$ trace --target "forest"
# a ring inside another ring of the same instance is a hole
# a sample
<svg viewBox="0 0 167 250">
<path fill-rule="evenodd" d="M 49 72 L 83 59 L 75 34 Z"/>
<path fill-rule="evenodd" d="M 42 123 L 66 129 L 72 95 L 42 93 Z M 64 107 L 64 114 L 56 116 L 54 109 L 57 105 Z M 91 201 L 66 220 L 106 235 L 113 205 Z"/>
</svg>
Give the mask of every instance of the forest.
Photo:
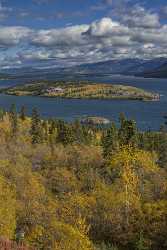
<svg viewBox="0 0 167 250">
<path fill-rule="evenodd" d="M 167 122 L 165 121 L 159 131 L 140 131 L 135 121 L 127 119 L 123 114 L 119 114 L 119 124 L 113 123 L 108 126 L 90 126 L 81 124 L 78 120 L 70 123 L 56 119 L 42 119 L 37 109 L 33 108 L 31 116 L 27 116 L 27 109 L 23 106 L 18 111 L 13 103 L 8 111 L 0 109 L 0 236 L 15 241 L 22 241 L 28 246 L 41 250 L 167 250 L 167 244 Z"/>
</svg>

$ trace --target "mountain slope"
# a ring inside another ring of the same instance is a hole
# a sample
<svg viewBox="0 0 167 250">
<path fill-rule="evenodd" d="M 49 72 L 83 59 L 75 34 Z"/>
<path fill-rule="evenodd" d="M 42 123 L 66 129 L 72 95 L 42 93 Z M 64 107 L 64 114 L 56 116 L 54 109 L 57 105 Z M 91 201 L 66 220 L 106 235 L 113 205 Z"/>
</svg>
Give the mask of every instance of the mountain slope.
<svg viewBox="0 0 167 250">
<path fill-rule="evenodd" d="M 113 74 L 132 75 L 136 75 L 142 73 L 146 71 L 151 71 L 159 67 L 164 64 L 167 60 L 166 58 L 157 58 L 152 60 L 138 59 L 131 59 L 111 60 L 102 62 L 87 64 L 76 66 L 72 68 L 66 69 L 66 71 L 72 71 L 73 73 L 88 74 Z"/>
<path fill-rule="evenodd" d="M 144 77 L 150 77 L 155 78 L 153 77 L 158 78 L 167 78 L 167 63 L 164 63 L 164 64 L 153 71 L 144 72 Z"/>
<path fill-rule="evenodd" d="M 66 77 L 78 75 L 96 75 L 113 74 L 126 75 L 145 76 L 149 75 L 157 77 L 157 75 L 162 75 L 166 77 L 166 70 L 165 68 L 167 64 L 167 58 L 156 58 L 151 60 L 141 59 L 133 59 L 116 59 L 105 61 L 95 63 L 83 64 L 66 68 L 60 68 L 54 67 L 54 65 L 50 68 L 41 68 L 25 67 L 18 69 L 11 69 L 3 73 L 9 73 L 15 76 L 20 77 L 26 77 L 47 78 L 51 77 L 53 78 L 61 76 Z"/>
</svg>

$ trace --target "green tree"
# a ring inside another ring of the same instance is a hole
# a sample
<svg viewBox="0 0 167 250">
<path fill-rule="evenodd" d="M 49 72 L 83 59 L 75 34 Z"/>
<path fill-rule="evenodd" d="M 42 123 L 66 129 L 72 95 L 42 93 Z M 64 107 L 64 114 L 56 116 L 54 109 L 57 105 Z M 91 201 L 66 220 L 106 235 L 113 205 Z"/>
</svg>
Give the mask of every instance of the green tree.
<svg viewBox="0 0 167 250">
<path fill-rule="evenodd" d="M 5 112 L 4 109 L 0 108 L 0 120 L 2 121 L 4 117 Z"/>
<path fill-rule="evenodd" d="M 32 138 L 32 144 L 36 144 L 41 142 L 42 140 L 42 132 L 41 123 L 40 116 L 36 108 L 34 108 L 32 112 L 31 125 L 31 129 L 30 133 Z"/>
<path fill-rule="evenodd" d="M 18 122 L 16 108 L 15 104 L 12 104 L 10 108 L 9 114 L 10 118 L 11 126 L 11 134 L 12 136 L 16 136 L 18 129 Z"/>
<path fill-rule="evenodd" d="M 118 140 L 118 131 L 114 123 L 112 123 L 112 125 L 107 131 L 103 133 L 102 142 L 103 151 L 103 155 L 105 158 L 109 156 L 117 149 L 119 145 Z"/>
<path fill-rule="evenodd" d="M 120 115 L 120 128 L 118 133 L 119 137 L 120 145 L 126 145 L 131 144 L 136 145 L 138 143 L 137 140 L 137 133 L 136 122 L 133 120 L 128 120 L 122 115 Z"/>
<path fill-rule="evenodd" d="M 159 165 L 162 167 L 167 169 L 167 132 L 165 128 L 166 127 L 162 127 L 160 132 L 159 143 Z"/>
<path fill-rule="evenodd" d="M 20 118 L 23 122 L 26 118 L 26 110 L 25 106 L 22 106 L 20 112 Z"/>
<path fill-rule="evenodd" d="M 61 143 L 65 145 L 73 143 L 75 140 L 75 136 L 74 131 L 72 125 L 68 124 L 67 124 L 63 121 L 59 121 L 57 128 L 57 142 Z"/>
</svg>

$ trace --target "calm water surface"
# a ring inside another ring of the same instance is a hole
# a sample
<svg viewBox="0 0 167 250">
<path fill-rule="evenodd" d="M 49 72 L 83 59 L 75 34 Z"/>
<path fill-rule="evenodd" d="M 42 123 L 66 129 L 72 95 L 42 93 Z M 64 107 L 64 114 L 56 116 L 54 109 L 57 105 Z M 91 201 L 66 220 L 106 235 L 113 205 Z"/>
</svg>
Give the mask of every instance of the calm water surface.
<svg viewBox="0 0 167 250">
<path fill-rule="evenodd" d="M 24 97 L 9 96 L 5 95 L 0 95 L 0 106 L 8 109 L 11 104 L 14 103 L 18 106 L 18 110 L 21 105 L 25 105 L 28 109 L 28 113 L 31 113 L 32 107 L 37 107 L 43 117 L 55 117 L 71 121 L 76 118 L 81 117 L 85 115 L 96 116 L 100 116 L 108 118 L 111 120 L 118 121 L 119 113 L 124 112 L 128 118 L 136 119 L 139 129 L 147 129 L 158 130 L 160 126 L 164 121 L 163 117 L 167 112 L 167 79 L 148 79 L 131 77 L 117 76 L 104 76 L 102 77 L 83 77 L 82 79 L 100 82 L 129 85 L 139 87 L 149 91 L 158 92 L 161 96 L 161 100 L 158 102 L 148 102 L 134 101 L 126 100 L 128 101 L 110 100 L 79 100 L 51 98 L 33 97 L 28 96 Z M 0 87 L 12 86 L 17 84 L 21 84 L 26 81 L 18 79 L 20 80 L 0 80 Z"/>
</svg>

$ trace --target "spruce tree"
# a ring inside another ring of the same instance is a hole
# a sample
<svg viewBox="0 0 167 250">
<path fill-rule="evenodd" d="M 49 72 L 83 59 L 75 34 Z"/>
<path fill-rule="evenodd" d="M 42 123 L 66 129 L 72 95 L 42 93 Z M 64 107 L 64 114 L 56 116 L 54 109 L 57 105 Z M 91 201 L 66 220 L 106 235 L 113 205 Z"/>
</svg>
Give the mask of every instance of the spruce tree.
<svg viewBox="0 0 167 250">
<path fill-rule="evenodd" d="M 165 126 L 161 127 L 159 140 L 159 166 L 163 168 L 167 169 L 167 131 L 165 127 L 163 127 Z"/>
<path fill-rule="evenodd" d="M 112 154 L 118 147 L 118 131 L 114 123 L 112 123 L 112 126 L 104 132 L 102 139 L 103 155 L 106 158 Z"/>
<path fill-rule="evenodd" d="M 76 143 L 83 144 L 81 143 L 86 143 L 87 141 L 87 136 L 86 131 L 82 125 L 81 124 L 79 120 L 76 120 L 73 125 L 72 127 L 75 138 Z"/>
<path fill-rule="evenodd" d="M 65 145 L 73 143 L 75 140 L 75 136 L 74 131 L 72 127 L 72 125 L 68 124 L 67 124 L 63 121 L 59 121 L 57 128 L 57 142 L 59 142 Z"/>
<path fill-rule="evenodd" d="M 31 127 L 31 131 L 30 132 L 32 139 L 32 144 L 36 144 L 42 142 L 42 133 L 41 122 L 39 114 L 36 108 L 35 107 L 32 111 Z"/>
<path fill-rule="evenodd" d="M 10 108 L 9 114 L 11 126 L 11 134 L 12 136 L 16 136 L 18 129 L 18 122 L 16 108 L 15 104 L 12 104 Z"/>
<path fill-rule="evenodd" d="M 5 113 L 4 109 L 0 108 L 0 120 L 2 121 L 4 117 Z"/>
<path fill-rule="evenodd" d="M 49 119 L 48 123 L 49 127 L 49 131 L 48 131 L 50 135 L 52 135 L 53 136 L 56 130 L 57 126 L 56 121 L 53 119 Z"/>
<path fill-rule="evenodd" d="M 26 118 L 26 110 L 25 106 L 22 106 L 20 112 L 20 118 L 23 122 Z"/>
<path fill-rule="evenodd" d="M 133 120 L 127 120 L 124 115 L 121 114 L 120 117 L 120 127 L 118 135 L 119 133 L 119 139 L 120 145 L 125 145 L 130 144 L 134 145 L 138 144 L 137 137 L 137 133 L 136 122 Z"/>
</svg>

